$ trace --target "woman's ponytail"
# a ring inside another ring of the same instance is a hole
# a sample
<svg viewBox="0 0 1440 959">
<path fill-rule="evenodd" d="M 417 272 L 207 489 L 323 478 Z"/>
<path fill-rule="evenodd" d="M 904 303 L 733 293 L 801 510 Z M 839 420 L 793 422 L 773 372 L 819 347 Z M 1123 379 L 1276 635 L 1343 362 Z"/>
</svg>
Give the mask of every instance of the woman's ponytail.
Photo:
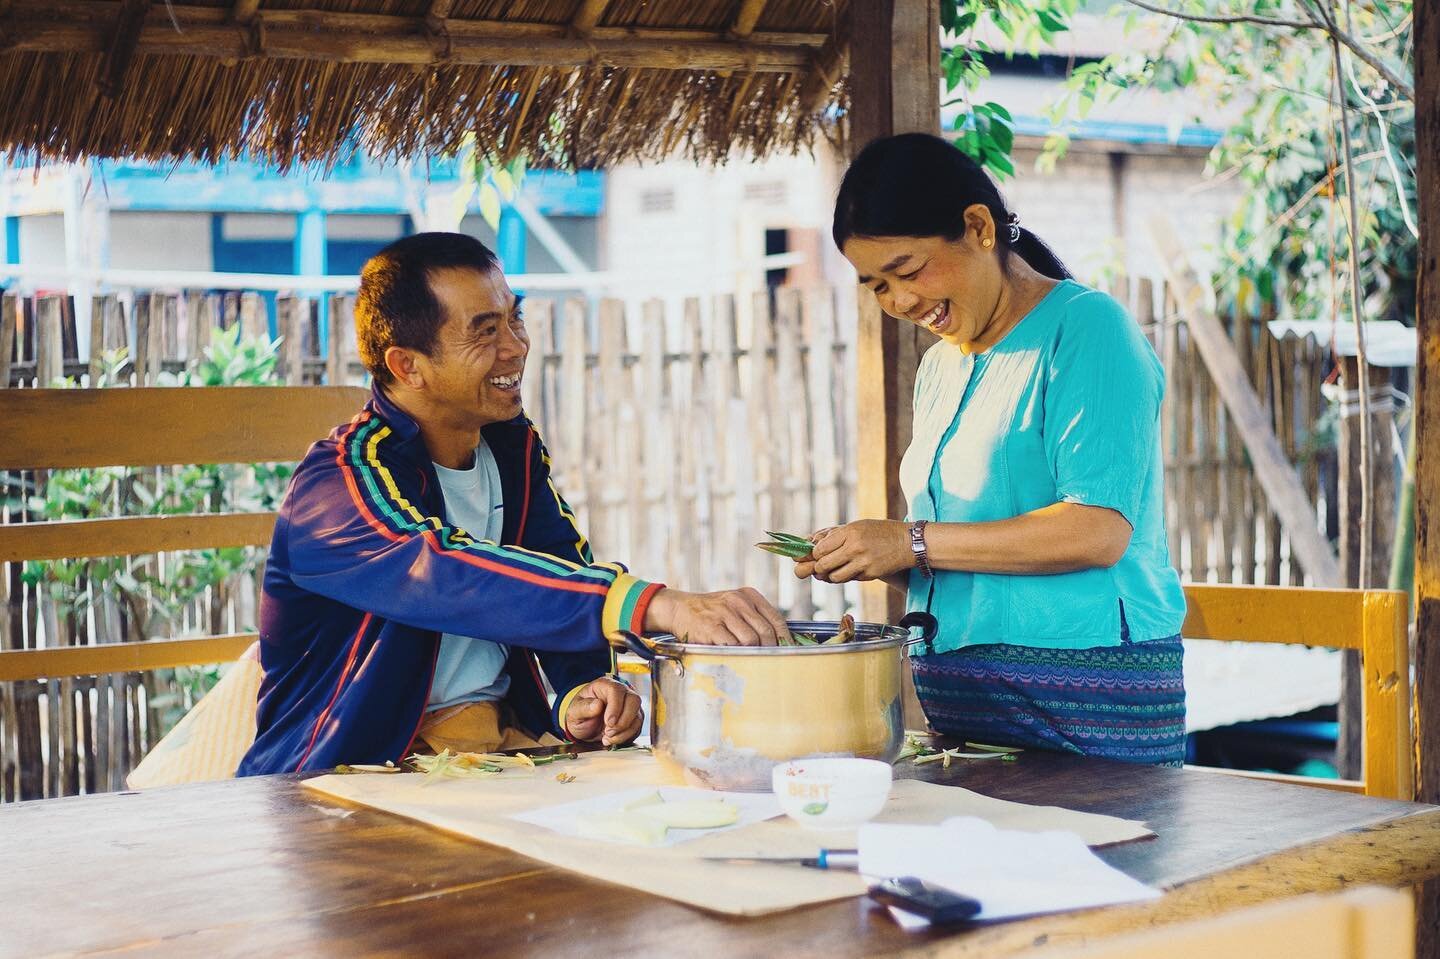
<svg viewBox="0 0 1440 959">
<path fill-rule="evenodd" d="M 1052 279 L 1061 280 L 1073 278 L 1072 274 L 1049 246 L 1033 232 L 1023 227 L 1018 227 L 1018 238 L 1008 243 L 1010 251 L 1021 258 L 1036 271 Z"/>
</svg>

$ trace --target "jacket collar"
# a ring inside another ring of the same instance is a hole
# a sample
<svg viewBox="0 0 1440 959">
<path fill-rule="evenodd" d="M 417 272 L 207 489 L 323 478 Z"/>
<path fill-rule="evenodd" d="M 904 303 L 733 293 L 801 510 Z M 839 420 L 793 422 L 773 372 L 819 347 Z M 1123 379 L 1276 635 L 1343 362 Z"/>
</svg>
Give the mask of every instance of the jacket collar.
<svg viewBox="0 0 1440 959">
<path fill-rule="evenodd" d="M 409 455 L 430 462 L 430 456 L 423 442 L 418 423 L 406 412 L 398 406 L 379 383 L 372 381 L 371 398 L 366 404 L 366 408 L 389 425 L 399 445 Z M 529 423 L 523 413 L 512 420 L 501 423 L 492 423 L 481 431 L 494 449 L 497 440 L 513 442 L 528 431 Z"/>
<path fill-rule="evenodd" d="M 371 390 L 371 398 L 365 407 L 385 422 L 402 444 L 419 443 L 423 446 L 418 423 L 394 402 L 380 384 L 372 381 Z"/>
</svg>

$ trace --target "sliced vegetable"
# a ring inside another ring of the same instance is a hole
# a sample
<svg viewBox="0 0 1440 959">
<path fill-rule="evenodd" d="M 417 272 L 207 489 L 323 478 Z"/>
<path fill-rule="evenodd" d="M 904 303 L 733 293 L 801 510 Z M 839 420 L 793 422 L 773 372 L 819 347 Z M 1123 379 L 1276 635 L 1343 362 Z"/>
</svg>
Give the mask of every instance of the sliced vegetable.
<svg viewBox="0 0 1440 959">
<path fill-rule="evenodd" d="M 738 821 L 740 810 L 734 804 L 721 800 L 682 800 L 670 802 L 651 803 L 632 809 L 635 814 L 659 821 L 669 828 L 684 829 L 699 829 L 716 828 L 732 824 Z"/>
<path fill-rule="evenodd" d="M 579 757 L 573 753 L 561 753 L 533 758 L 523 753 L 512 755 L 498 753 L 452 752 L 447 749 L 436 755 L 413 755 L 407 758 L 413 768 L 426 774 L 425 786 L 444 778 L 466 779 L 487 777 L 511 769 L 531 770 L 537 767 L 563 760 L 574 760 Z"/>
<path fill-rule="evenodd" d="M 614 812 L 586 814 L 577 819 L 577 829 L 581 835 L 590 838 L 616 840 L 644 845 L 657 845 L 665 839 L 668 827 L 657 819 L 622 810 Z"/>
</svg>

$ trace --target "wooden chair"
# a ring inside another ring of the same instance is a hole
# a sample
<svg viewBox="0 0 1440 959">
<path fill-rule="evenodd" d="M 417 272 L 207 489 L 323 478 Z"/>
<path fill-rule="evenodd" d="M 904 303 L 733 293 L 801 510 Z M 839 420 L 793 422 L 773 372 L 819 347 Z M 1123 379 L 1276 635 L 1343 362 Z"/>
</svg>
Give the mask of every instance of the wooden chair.
<svg viewBox="0 0 1440 959">
<path fill-rule="evenodd" d="M 1171 925 L 1113 939 L 1084 948 L 1055 954 L 1055 959 L 1211 959 L 1250 956 L 1272 959 L 1413 959 L 1415 952 L 1415 926 L 1413 896 L 1406 890 L 1363 887 L 1331 895 L 1312 895 L 1242 909 L 1208 920 Z"/>
<path fill-rule="evenodd" d="M 1407 600 L 1404 593 L 1393 591 L 1191 584 L 1184 587 L 1189 609 L 1181 634 L 1188 639 L 1294 644 L 1359 651 L 1363 666 L 1363 781 L 1358 781 L 1247 773 L 1241 775 L 1344 790 L 1393 799 L 1413 800 L 1415 789 L 1414 741 L 1411 726 Z"/>
<path fill-rule="evenodd" d="M 304 455 L 310 444 L 353 416 L 368 398 L 368 390 L 352 387 L 207 387 L 199 388 L 33 389 L 0 390 L 0 421 L 6 424 L 5 442 L 0 444 L 0 470 L 58 469 L 111 466 L 144 467 L 183 464 L 223 464 L 296 461 Z M 275 512 L 107 518 L 0 525 L 0 562 L 133 555 L 182 550 L 268 545 L 276 518 Z M 41 649 L 0 651 L 0 682 L 76 677 L 225 662 L 237 658 L 256 637 L 253 632 Z"/>
</svg>

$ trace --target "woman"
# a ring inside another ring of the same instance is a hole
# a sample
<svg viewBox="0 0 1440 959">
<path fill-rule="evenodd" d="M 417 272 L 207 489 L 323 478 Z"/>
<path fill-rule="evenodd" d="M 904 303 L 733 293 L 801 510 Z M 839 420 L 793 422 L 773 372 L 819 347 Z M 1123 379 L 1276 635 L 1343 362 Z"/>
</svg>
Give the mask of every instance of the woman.
<svg viewBox="0 0 1440 959">
<path fill-rule="evenodd" d="M 1180 766 L 1185 755 L 1181 631 L 1185 603 L 1165 538 L 1159 420 L 1164 371 L 1136 324 L 1113 298 L 1078 284 L 1044 243 L 1020 226 L 985 173 L 960 151 L 936 136 L 909 134 L 878 140 L 864 149 L 843 178 L 834 215 L 833 238 L 890 318 L 919 325 L 940 337 L 920 364 L 915 386 L 913 439 L 899 470 L 910 521 L 865 520 L 822 531 L 795 573 L 831 582 L 883 579 L 908 592 L 910 609 L 930 609 L 941 625 L 933 646 L 912 657 L 917 693 L 932 727 L 963 738 L 1143 763 Z"/>
</svg>

